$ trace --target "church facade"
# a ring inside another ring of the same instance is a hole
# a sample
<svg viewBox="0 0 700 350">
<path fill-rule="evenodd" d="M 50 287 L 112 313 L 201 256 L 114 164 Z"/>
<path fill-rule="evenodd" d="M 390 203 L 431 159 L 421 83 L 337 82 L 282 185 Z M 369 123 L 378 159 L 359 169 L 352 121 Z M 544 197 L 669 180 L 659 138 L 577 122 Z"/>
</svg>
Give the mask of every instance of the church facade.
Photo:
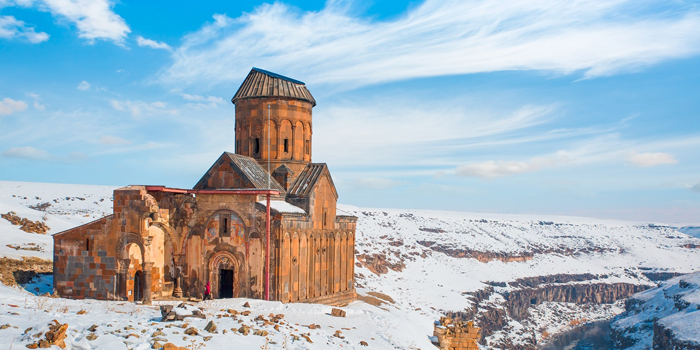
<svg viewBox="0 0 700 350">
<path fill-rule="evenodd" d="M 312 302 L 339 305 L 355 300 L 354 275 L 355 233 L 356 217 L 342 214 L 336 207 L 338 195 L 327 165 L 311 162 L 312 110 L 316 102 L 304 83 L 264 70 L 253 68 L 233 98 L 235 109 L 235 153 L 224 152 L 191 190 L 157 186 L 128 186 L 114 190 L 112 215 L 54 235 L 54 290 L 65 298 L 141 301 L 185 297 L 203 298 L 206 283 L 210 282 L 213 298 L 243 297 L 291 302 Z"/>
</svg>

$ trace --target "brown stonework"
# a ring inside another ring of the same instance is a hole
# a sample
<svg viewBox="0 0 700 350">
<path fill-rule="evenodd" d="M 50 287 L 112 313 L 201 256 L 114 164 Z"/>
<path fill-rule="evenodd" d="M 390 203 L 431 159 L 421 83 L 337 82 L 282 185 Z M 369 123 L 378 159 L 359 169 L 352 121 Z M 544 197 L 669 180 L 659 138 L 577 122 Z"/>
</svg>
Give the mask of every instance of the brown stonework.
<svg viewBox="0 0 700 350">
<path fill-rule="evenodd" d="M 472 322 L 467 322 L 455 321 L 448 317 L 441 317 L 440 322 L 434 325 L 434 337 L 437 338 L 437 343 L 440 350 L 478 350 L 479 348 L 477 342 L 480 337 L 480 328 L 474 326 Z"/>
<path fill-rule="evenodd" d="M 233 101 L 236 105 L 236 153 L 223 153 L 192 190 L 171 189 L 160 186 L 127 186 L 114 191 L 113 215 L 54 235 L 54 288 L 63 297 L 81 299 L 85 298 L 150 302 L 175 296 L 202 298 L 208 281 L 214 298 L 245 297 L 263 299 L 264 295 L 266 236 L 266 217 L 265 196 L 244 191 L 275 191 L 280 194 L 272 196 L 270 235 L 270 299 L 285 302 L 310 302 L 343 305 L 356 299 L 354 284 L 355 217 L 336 215 L 337 193 L 327 165 L 311 163 L 311 110 L 315 102 L 302 83 L 272 73 L 253 70 L 244 84 L 250 84 L 249 78 L 265 76 L 284 81 L 303 93 L 301 99 L 284 93 L 249 96 L 239 91 Z M 265 142 L 260 142 L 258 153 L 253 152 L 254 137 L 267 141 L 266 116 L 268 104 L 273 118 L 270 150 Z M 267 157 L 275 164 L 267 173 Z"/>
</svg>

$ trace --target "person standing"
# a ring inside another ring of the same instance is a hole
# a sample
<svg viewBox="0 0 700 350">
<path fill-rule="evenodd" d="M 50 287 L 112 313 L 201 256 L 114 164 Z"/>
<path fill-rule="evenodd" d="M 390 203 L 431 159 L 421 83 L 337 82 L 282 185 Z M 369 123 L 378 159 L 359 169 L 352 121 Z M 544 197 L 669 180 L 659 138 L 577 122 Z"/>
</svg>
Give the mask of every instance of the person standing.
<svg viewBox="0 0 700 350">
<path fill-rule="evenodd" d="M 205 292 L 203 300 L 210 300 L 212 299 L 211 292 L 211 288 L 209 280 L 206 284 L 205 288 Z"/>
</svg>

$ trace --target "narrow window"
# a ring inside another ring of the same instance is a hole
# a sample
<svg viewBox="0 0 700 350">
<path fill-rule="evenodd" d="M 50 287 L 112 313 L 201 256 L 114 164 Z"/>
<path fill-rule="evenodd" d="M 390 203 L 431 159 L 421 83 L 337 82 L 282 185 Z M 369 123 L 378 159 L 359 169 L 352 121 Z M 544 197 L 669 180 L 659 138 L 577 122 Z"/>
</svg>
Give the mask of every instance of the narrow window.
<svg viewBox="0 0 700 350">
<path fill-rule="evenodd" d="M 287 153 L 289 152 L 288 148 L 289 144 L 288 142 L 288 138 L 285 138 L 284 141 L 284 152 Z"/>
<path fill-rule="evenodd" d="M 219 231 L 219 235 L 222 237 L 229 237 L 229 229 L 228 225 L 229 221 L 227 217 L 223 217 L 222 215 L 222 217 L 220 220 Z"/>
<path fill-rule="evenodd" d="M 237 140 L 236 143 L 236 147 L 235 152 L 238 153 L 241 151 L 240 148 L 240 140 Z"/>
<path fill-rule="evenodd" d="M 311 141 L 307 140 L 305 142 L 305 152 L 307 155 L 310 154 L 310 142 Z"/>
<path fill-rule="evenodd" d="M 324 229 L 327 225 L 326 220 L 327 215 L 325 207 L 323 210 L 322 219 L 322 226 Z"/>
<path fill-rule="evenodd" d="M 86 241 L 86 251 L 89 251 L 90 249 L 90 245 L 89 238 L 87 238 Z"/>
<path fill-rule="evenodd" d="M 254 151 L 255 155 L 256 154 L 260 153 L 260 140 L 259 138 L 255 138 Z"/>
</svg>

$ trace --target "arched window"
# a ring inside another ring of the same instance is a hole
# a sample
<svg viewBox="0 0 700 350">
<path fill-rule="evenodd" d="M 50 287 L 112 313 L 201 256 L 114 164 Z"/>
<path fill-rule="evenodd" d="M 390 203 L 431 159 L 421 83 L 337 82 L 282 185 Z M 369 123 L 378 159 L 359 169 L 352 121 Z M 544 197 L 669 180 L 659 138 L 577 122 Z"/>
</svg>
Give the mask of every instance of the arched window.
<svg viewBox="0 0 700 350">
<path fill-rule="evenodd" d="M 256 137 L 254 143 L 254 154 L 259 154 L 260 152 L 260 138 Z"/>
</svg>

